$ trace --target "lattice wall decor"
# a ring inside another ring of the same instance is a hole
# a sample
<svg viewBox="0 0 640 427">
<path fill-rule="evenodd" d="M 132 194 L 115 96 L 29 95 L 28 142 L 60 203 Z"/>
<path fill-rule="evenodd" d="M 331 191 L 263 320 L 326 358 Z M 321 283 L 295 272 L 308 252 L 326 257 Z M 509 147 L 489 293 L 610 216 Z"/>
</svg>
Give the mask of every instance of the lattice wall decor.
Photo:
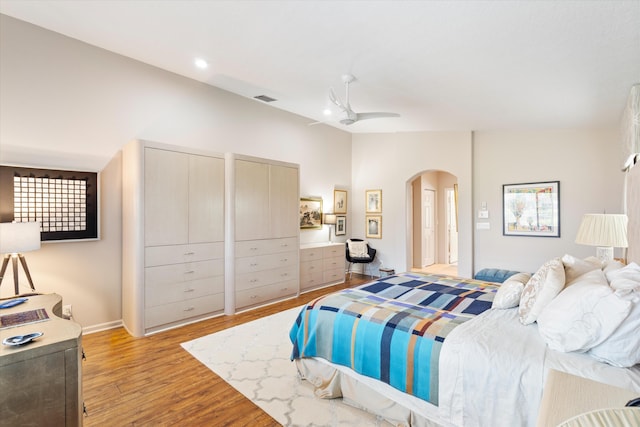
<svg viewBox="0 0 640 427">
<path fill-rule="evenodd" d="M 20 222 L 39 221 L 41 225 L 41 239 L 45 241 L 49 240 L 94 239 L 98 238 L 98 201 L 97 173 L 0 166 L 0 222 Z"/>
</svg>

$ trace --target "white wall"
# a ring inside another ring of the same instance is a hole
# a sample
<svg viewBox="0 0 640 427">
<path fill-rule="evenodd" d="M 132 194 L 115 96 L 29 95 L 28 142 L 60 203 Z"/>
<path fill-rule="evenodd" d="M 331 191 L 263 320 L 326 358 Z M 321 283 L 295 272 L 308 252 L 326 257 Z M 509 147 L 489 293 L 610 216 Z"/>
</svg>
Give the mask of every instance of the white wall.
<svg viewBox="0 0 640 427">
<path fill-rule="evenodd" d="M 568 253 L 580 257 L 595 255 L 595 248 L 575 244 L 575 236 L 583 214 L 588 213 L 622 213 L 622 200 L 624 176 L 620 169 L 618 135 L 615 130 L 560 130 L 556 131 L 496 131 L 474 132 L 474 210 L 476 216 L 482 202 L 486 202 L 489 212 L 490 230 L 476 230 L 474 253 L 476 270 L 487 267 L 494 267 L 533 272 L 548 259 Z M 537 237 L 502 236 L 502 184 L 560 181 L 560 238 Z"/>
<path fill-rule="evenodd" d="M 101 171 L 101 241 L 46 244 L 40 251 L 29 253 L 27 257 L 37 291 L 61 293 L 65 304 L 72 304 L 75 318 L 84 326 L 108 325 L 121 319 L 120 239 L 121 233 L 121 205 L 120 150 L 128 141 L 142 139 L 221 152 L 231 152 L 280 160 L 300 164 L 301 196 L 321 196 L 329 207 L 333 203 L 333 187 L 349 185 L 351 180 L 351 134 L 323 125 L 308 127 L 310 120 L 149 66 L 0 14 L 0 163 L 50 168 L 64 168 Z M 316 231 L 304 230 L 300 241 L 328 241 L 328 228 Z M 13 287 L 3 284 L 0 295 L 11 295 Z"/>
</svg>

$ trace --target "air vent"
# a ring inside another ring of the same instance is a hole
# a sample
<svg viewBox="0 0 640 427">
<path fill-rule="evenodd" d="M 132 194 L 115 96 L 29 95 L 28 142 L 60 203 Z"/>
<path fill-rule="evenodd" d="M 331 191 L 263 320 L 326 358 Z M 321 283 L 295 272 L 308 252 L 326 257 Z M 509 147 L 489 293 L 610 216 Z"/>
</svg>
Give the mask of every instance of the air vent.
<svg viewBox="0 0 640 427">
<path fill-rule="evenodd" d="M 271 102 L 276 101 L 276 99 L 270 97 L 265 95 L 258 95 L 260 96 L 256 96 L 253 98 L 260 100 L 264 102 L 270 103 Z"/>
</svg>

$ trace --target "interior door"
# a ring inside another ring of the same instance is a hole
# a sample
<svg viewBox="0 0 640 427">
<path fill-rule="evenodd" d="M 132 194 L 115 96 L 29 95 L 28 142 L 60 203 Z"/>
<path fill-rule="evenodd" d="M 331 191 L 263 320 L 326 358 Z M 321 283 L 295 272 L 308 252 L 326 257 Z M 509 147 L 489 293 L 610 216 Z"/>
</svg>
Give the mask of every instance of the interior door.
<svg viewBox="0 0 640 427">
<path fill-rule="evenodd" d="M 422 203 L 423 233 L 423 245 L 422 249 L 423 259 L 423 267 L 429 266 L 435 263 L 435 245 L 436 241 L 435 236 L 435 190 L 425 189 L 423 192 Z"/>
<path fill-rule="evenodd" d="M 447 237 L 448 259 L 448 264 L 453 264 L 458 262 L 458 233 L 457 224 L 456 205 L 454 189 L 450 188 L 446 190 L 447 218 Z"/>
</svg>

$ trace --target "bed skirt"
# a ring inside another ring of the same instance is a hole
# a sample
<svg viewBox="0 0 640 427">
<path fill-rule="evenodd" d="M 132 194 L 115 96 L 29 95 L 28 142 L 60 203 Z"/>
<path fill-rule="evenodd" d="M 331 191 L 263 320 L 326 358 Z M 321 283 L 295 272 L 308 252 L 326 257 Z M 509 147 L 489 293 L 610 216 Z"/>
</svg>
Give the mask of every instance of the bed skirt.
<svg viewBox="0 0 640 427">
<path fill-rule="evenodd" d="M 451 427 L 450 423 L 440 418 L 438 407 L 415 397 L 404 393 L 388 385 L 359 374 L 351 370 L 325 360 L 321 358 L 301 358 L 294 361 L 301 379 L 308 381 L 315 388 L 314 394 L 321 399 L 342 398 L 344 403 L 382 417 L 394 426 L 410 427 Z"/>
</svg>

